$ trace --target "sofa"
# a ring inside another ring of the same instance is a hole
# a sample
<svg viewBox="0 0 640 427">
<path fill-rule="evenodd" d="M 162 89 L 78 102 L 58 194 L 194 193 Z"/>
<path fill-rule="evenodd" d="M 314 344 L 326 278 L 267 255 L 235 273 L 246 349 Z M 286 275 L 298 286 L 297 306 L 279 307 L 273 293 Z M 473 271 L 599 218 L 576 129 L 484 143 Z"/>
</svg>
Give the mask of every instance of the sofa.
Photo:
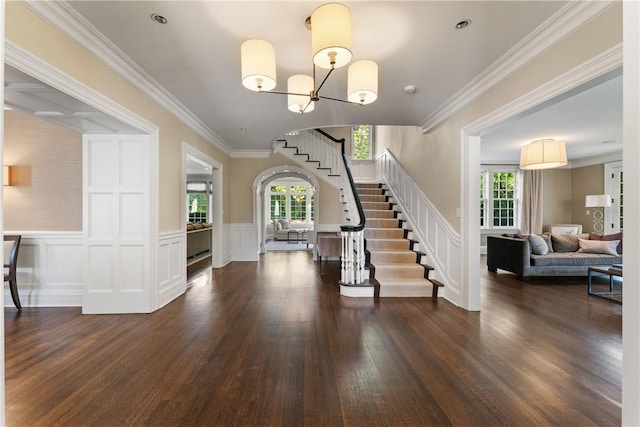
<svg viewBox="0 0 640 427">
<path fill-rule="evenodd" d="M 603 236 L 595 233 L 569 234 L 543 233 L 545 234 L 487 236 L 487 267 L 489 271 L 495 272 L 499 269 L 516 274 L 519 279 L 531 276 L 586 276 L 590 266 L 606 266 L 622 263 L 622 233 Z"/>
<path fill-rule="evenodd" d="M 191 260 L 198 259 L 211 254 L 212 234 L 212 223 L 187 223 L 186 227 L 187 233 L 187 258 L 188 262 Z"/>
<path fill-rule="evenodd" d="M 273 235 L 273 239 L 277 241 L 282 240 L 290 240 L 289 232 L 293 231 L 304 232 L 308 232 L 313 230 L 313 223 L 295 222 L 284 220 L 278 220 L 274 219 L 271 224 L 267 225 L 267 235 Z"/>
</svg>

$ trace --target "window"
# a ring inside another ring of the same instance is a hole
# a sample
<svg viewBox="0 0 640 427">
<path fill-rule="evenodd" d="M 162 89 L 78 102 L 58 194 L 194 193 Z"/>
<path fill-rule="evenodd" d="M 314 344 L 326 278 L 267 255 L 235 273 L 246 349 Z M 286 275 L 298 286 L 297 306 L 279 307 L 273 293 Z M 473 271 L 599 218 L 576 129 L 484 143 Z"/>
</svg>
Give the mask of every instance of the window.
<svg viewBox="0 0 640 427">
<path fill-rule="evenodd" d="M 270 186 L 270 219 L 286 219 L 286 186 Z"/>
<path fill-rule="evenodd" d="M 366 160 L 372 158 L 373 140 L 373 126 L 369 125 L 360 125 L 358 126 L 354 126 L 352 131 L 353 153 L 353 159 L 358 160 Z"/>
<path fill-rule="evenodd" d="M 512 169 L 503 167 L 499 169 L 488 168 L 481 172 L 480 181 L 480 224 L 482 228 L 518 228 L 519 224 L 519 212 L 520 204 L 518 187 L 519 181 L 519 172 L 514 168 Z"/>
<path fill-rule="evenodd" d="M 208 194 L 207 190 L 208 182 L 187 182 L 187 222 L 208 222 Z"/>
<path fill-rule="evenodd" d="M 279 181 L 268 188 L 267 200 L 269 201 L 269 220 L 284 220 L 296 222 L 312 222 L 314 219 L 314 190 L 308 183 L 300 181 Z"/>
<path fill-rule="evenodd" d="M 306 186 L 291 186 L 290 198 L 291 202 L 291 220 L 296 221 L 306 221 L 307 217 L 307 203 Z"/>
</svg>

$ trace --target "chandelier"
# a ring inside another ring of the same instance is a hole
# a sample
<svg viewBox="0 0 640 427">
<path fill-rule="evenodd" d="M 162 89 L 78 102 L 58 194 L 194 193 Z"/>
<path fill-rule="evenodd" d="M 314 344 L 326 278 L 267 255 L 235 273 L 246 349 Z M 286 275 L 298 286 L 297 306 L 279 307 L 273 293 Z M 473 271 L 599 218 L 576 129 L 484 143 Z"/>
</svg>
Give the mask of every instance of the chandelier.
<svg viewBox="0 0 640 427">
<path fill-rule="evenodd" d="M 241 47 L 242 83 L 247 89 L 261 93 L 269 93 L 287 95 L 287 104 L 290 111 L 302 114 L 313 111 L 316 102 L 322 99 L 360 105 L 370 104 L 377 99 L 378 85 L 378 66 L 374 61 L 362 60 L 353 63 L 348 67 L 347 88 L 347 100 L 319 95 L 320 91 L 333 71 L 350 63 L 352 58 L 351 45 L 351 12 L 346 6 L 336 3 L 330 3 L 318 7 L 306 21 L 306 25 L 311 31 L 313 63 L 313 75 L 294 75 L 288 78 L 286 92 L 274 91 L 276 84 L 276 59 L 275 48 L 267 41 L 256 39 L 245 41 Z M 316 67 L 329 70 L 318 86 L 316 82 Z"/>
</svg>

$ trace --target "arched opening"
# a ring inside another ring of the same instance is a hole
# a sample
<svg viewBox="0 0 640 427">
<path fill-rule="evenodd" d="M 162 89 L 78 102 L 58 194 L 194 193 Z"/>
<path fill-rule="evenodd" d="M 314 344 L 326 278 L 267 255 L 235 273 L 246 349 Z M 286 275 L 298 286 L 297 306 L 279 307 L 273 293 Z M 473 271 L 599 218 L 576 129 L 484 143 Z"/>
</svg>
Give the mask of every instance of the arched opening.
<svg viewBox="0 0 640 427">
<path fill-rule="evenodd" d="M 319 192 L 320 186 L 317 178 L 306 170 L 292 165 L 284 165 L 268 169 L 260 173 L 254 180 L 253 187 L 254 223 L 256 227 L 256 235 L 258 254 L 266 252 L 266 242 L 271 239 L 286 240 L 290 241 L 294 237 L 298 240 L 315 241 L 315 232 L 318 228 L 319 198 Z M 278 230 L 278 225 L 284 221 L 291 225 L 288 232 L 285 228 Z M 295 191 L 297 187 L 305 187 L 304 191 Z M 296 202 L 295 198 L 302 199 L 303 194 L 305 200 Z M 309 199 L 309 194 L 313 196 L 312 200 Z M 285 187 L 274 189 L 270 187 Z M 305 230 L 304 235 L 300 230 Z M 301 184 L 306 182 L 308 186 Z"/>
</svg>

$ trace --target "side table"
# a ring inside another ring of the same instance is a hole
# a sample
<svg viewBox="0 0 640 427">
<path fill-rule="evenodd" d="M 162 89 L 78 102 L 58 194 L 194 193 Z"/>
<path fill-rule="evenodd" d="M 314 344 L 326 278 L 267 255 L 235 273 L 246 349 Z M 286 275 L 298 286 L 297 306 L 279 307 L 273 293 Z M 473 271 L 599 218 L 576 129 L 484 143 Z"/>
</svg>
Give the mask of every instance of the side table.
<svg viewBox="0 0 640 427">
<path fill-rule="evenodd" d="M 622 297 L 622 292 L 614 292 L 614 277 L 623 277 L 622 268 L 606 267 L 588 267 L 588 295 L 604 298 L 616 302 L 621 303 L 621 301 L 612 297 Z M 609 281 L 609 292 L 594 291 L 592 287 L 592 278 L 594 274 L 598 275 L 607 276 Z"/>
</svg>

